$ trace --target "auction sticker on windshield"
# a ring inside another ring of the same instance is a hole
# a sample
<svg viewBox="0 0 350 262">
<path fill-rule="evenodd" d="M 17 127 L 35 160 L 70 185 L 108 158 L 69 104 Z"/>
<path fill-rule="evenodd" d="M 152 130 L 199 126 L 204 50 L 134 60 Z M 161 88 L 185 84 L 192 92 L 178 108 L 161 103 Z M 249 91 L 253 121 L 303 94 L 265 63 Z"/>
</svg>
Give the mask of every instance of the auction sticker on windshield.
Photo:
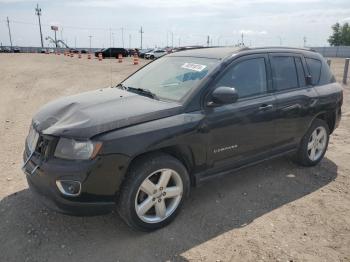
<svg viewBox="0 0 350 262">
<path fill-rule="evenodd" d="M 182 69 L 183 68 L 196 71 L 199 72 L 201 72 L 205 67 L 206 69 L 206 65 L 197 64 L 193 63 L 185 63 L 182 65 Z"/>
</svg>

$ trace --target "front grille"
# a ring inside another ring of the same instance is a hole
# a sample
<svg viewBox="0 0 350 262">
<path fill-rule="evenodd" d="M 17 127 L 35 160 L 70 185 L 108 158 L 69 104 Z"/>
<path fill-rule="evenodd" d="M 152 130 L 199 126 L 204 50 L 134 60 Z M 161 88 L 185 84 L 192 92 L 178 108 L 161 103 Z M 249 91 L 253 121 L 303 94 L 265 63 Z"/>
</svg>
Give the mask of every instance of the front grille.
<svg viewBox="0 0 350 262">
<path fill-rule="evenodd" d="M 49 146 L 50 140 L 46 139 L 44 136 L 40 135 L 39 138 L 35 151 L 39 156 L 41 160 L 46 160 L 48 158 L 49 154 Z"/>
</svg>

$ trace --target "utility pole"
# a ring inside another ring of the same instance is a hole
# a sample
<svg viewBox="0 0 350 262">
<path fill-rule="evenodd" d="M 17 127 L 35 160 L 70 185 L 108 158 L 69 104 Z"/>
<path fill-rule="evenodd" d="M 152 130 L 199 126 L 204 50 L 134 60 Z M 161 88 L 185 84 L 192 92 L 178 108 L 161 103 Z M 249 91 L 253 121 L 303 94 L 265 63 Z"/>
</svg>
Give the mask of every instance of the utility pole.
<svg viewBox="0 0 350 262">
<path fill-rule="evenodd" d="M 11 51 L 13 47 L 12 42 L 11 31 L 10 26 L 9 19 L 7 16 L 7 23 L 9 34 L 10 43 L 11 49 Z"/>
<path fill-rule="evenodd" d="M 93 36 L 91 35 L 87 36 L 89 37 L 89 44 L 90 54 L 91 52 L 91 40 Z"/>
<path fill-rule="evenodd" d="M 122 41 L 122 46 L 124 49 L 124 29 L 125 28 L 121 27 Z"/>
<path fill-rule="evenodd" d="M 210 36 L 208 34 L 207 39 L 207 46 L 209 46 L 210 40 Z"/>
<path fill-rule="evenodd" d="M 166 37 L 166 46 L 169 47 L 168 36 L 168 32 L 167 30 Z"/>
<path fill-rule="evenodd" d="M 141 48 L 140 48 L 142 51 L 142 40 L 144 31 L 143 30 L 141 25 L 141 28 L 139 32 L 140 32 L 141 38 Z"/>
<path fill-rule="evenodd" d="M 75 36 L 75 50 L 77 46 L 76 47 L 77 37 Z M 55 32 L 55 38 L 56 38 L 56 32 Z M 56 39 L 55 39 L 56 40 Z M 56 42 L 57 42 L 57 41 Z"/>
<path fill-rule="evenodd" d="M 242 31 L 241 38 L 241 45 L 244 46 L 244 35 Z"/>
<path fill-rule="evenodd" d="M 305 35 L 303 39 L 304 43 L 304 47 L 306 47 L 307 43 L 307 39 Z"/>
<path fill-rule="evenodd" d="M 129 34 L 129 49 L 131 49 L 131 34 Z"/>
<path fill-rule="evenodd" d="M 40 18 L 41 14 L 41 7 L 40 9 L 37 3 L 37 6 L 35 10 L 36 12 L 37 17 L 38 15 L 39 27 L 40 31 L 41 43 L 41 47 L 44 48 L 43 39 L 42 33 L 41 22 Z"/>
<path fill-rule="evenodd" d="M 282 37 L 280 36 L 278 36 L 279 40 L 280 46 L 282 45 Z"/>
<path fill-rule="evenodd" d="M 172 36 L 171 37 L 172 49 L 174 47 L 173 42 L 173 32 L 171 32 Z"/>
</svg>

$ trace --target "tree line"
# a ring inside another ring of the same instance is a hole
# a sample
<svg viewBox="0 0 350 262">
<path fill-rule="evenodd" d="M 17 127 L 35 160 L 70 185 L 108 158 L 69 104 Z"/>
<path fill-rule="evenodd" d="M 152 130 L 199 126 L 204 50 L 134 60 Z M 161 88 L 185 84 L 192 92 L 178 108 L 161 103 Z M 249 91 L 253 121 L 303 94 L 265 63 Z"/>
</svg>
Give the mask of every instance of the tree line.
<svg viewBox="0 0 350 262">
<path fill-rule="evenodd" d="M 341 23 L 337 23 L 332 26 L 332 30 L 333 32 L 331 36 L 329 37 L 328 41 L 331 46 L 349 46 L 350 44 L 350 28 L 349 23 L 345 23 L 342 25 L 339 24 Z"/>
</svg>

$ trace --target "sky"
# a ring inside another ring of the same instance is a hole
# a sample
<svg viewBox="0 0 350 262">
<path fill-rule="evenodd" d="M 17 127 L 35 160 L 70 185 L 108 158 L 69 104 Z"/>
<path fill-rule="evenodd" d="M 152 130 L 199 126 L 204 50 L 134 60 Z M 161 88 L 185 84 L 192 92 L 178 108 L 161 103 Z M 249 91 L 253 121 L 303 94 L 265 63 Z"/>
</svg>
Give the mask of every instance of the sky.
<svg viewBox="0 0 350 262">
<path fill-rule="evenodd" d="M 45 47 L 51 44 L 45 37 L 54 37 L 54 33 L 50 28 L 51 24 L 58 26 L 57 38 L 62 39 L 71 47 L 89 47 L 89 36 L 91 36 L 91 44 L 95 49 L 110 46 L 132 48 L 140 48 L 141 43 L 140 28 L 143 27 L 143 48 L 192 45 L 206 45 L 208 35 L 212 46 L 221 45 L 234 45 L 242 41 L 242 33 L 244 44 L 248 46 L 305 46 L 328 46 L 327 40 L 331 32 L 331 25 L 337 22 L 350 22 L 350 0 L 202 0 L 69 0 L 61 0 L 57 1 L 43 0 L 34 1 L 28 0 L 0 0 L 0 42 L 4 45 L 9 45 L 9 37 L 6 18 L 9 18 L 13 44 L 19 46 L 40 46 L 40 36 L 37 16 L 34 11 L 37 2 L 42 10 L 41 20 Z"/>
</svg>

